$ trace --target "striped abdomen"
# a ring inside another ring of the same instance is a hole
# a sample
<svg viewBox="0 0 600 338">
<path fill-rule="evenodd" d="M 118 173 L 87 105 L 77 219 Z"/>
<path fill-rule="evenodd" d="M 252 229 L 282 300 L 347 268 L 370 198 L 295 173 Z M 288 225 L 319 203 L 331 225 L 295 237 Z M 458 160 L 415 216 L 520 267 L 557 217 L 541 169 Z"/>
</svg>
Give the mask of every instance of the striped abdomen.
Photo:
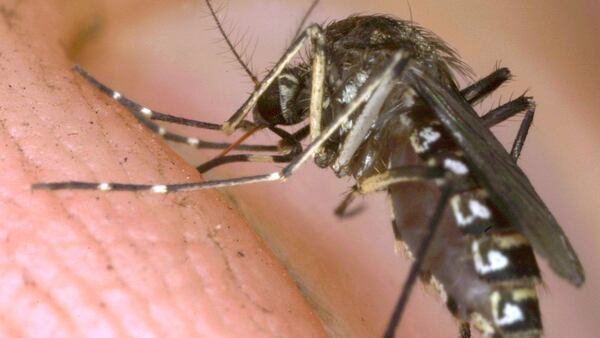
<svg viewBox="0 0 600 338">
<path fill-rule="evenodd" d="M 487 193 L 478 183 L 469 166 L 468 160 L 463 157 L 460 150 L 435 118 L 422 111 L 411 113 L 401 120 L 407 128 L 409 143 L 400 138 L 392 155 L 392 166 L 423 163 L 441 166 L 466 180 L 467 184 L 452 196 L 441 225 L 431 246 L 423 266 L 422 278 L 436 289 L 452 313 L 462 321 L 469 321 L 488 337 L 540 337 L 542 327 L 535 285 L 540 279 L 538 267 L 531 247 L 526 238 L 517 232 L 488 198 Z M 394 225 L 396 233 L 410 251 L 415 252 L 420 243 L 439 196 L 439 188 L 433 183 L 404 183 L 390 189 L 395 220 Z"/>
</svg>

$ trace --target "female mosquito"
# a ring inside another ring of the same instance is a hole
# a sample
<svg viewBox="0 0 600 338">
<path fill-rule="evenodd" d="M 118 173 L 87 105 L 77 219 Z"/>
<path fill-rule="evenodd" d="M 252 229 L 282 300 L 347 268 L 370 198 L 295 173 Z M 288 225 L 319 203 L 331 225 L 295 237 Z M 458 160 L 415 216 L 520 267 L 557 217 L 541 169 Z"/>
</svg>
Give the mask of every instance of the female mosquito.
<svg viewBox="0 0 600 338">
<path fill-rule="evenodd" d="M 516 165 L 534 115 L 535 103 L 531 97 L 521 96 L 479 117 L 472 108 L 511 77 L 509 70 L 503 67 L 462 90 L 454 77 L 467 69 L 453 50 L 434 34 L 413 23 L 386 16 L 354 16 L 322 26 L 313 23 L 303 30 L 264 79 L 260 82 L 246 66 L 222 29 L 209 0 L 207 4 L 230 49 L 256 84 L 256 88 L 243 105 L 222 125 L 184 119 L 150 110 L 100 83 L 80 67 L 74 68 L 89 82 L 131 111 L 139 121 L 166 139 L 201 148 L 224 148 L 222 155 L 197 167 L 202 173 L 218 166 L 236 162 L 274 162 L 287 163 L 282 170 L 263 175 L 181 184 L 150 184 L 79 182 L 34 183 L 33 188 L 46 190 L 77 189 L 109 191 L 144 191 L 159 193 L 215 188 L 285 180 L 311 158 L 321 168 L 331 168 L 338 177 L 351 176 L 356 182 L 351 192 L 336 211 L 342 216 L 354 196 L 384 190 L 390 193 L 394 216 L 393 228 L 397 241 L 403 242 L 414 261 L 384 335 L 392 338 L 417 277 L 434 286 L 449 309 L 461 322 L 461 336 L 470 336 L 470 323 L 488 337 L 538 337 L 543 333 L 535 286 L 541 279 L 533 251 L 546 259 L 557 274 L 578 287 L 584 282 L 583 268 L 564 233 L 521 169 Z M 232 133 L 241 129 L 247 133 L 234 144 L 215 143 L 172 133 L 152 121 L 158 120 Z M 488 129 L 523 111 L 525 115 L 509 154 Z M 259 129 L 269 129 L 282 139 L 275 146 L 242 144 L 245 139 Z M 294 61 L 306 43 L 311 47 L 308 61 Z M 287 132 L 284 127 L 305 123 L 296 133 Z M 231 150 L 245 150 L 250 153 L 227 155 Z M 256 154 L 262 151 L 278 151 L 275 155 Z M 307 138 L 311 141 L 305 148 L 300 142 Z M 246 119 L 252 113 L 252 121 Z"/>
</svg>

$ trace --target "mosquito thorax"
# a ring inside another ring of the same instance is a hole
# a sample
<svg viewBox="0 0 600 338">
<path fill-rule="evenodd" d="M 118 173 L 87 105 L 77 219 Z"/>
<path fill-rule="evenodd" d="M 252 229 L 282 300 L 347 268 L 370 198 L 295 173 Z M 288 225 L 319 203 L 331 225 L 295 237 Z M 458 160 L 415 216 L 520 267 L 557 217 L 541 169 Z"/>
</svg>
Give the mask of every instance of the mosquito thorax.
<svg viewBox="0 0 600 338">
<path fill-rule="evenodd" d="M 299 123 L 303 121 L 307 118 L 309 112 L 308 105 L 310 101 L 310 93 L 309 88 L 306 83 L 307 77 L 307 72 L 301 67 L 293 67 L 282 72 L 273 83 L 269 86 L 264 94 L 258 100 L 254 113 L 254 118 L 255 122 L 262 123 L 269 125 L 291 125 Z"/>
</svg>

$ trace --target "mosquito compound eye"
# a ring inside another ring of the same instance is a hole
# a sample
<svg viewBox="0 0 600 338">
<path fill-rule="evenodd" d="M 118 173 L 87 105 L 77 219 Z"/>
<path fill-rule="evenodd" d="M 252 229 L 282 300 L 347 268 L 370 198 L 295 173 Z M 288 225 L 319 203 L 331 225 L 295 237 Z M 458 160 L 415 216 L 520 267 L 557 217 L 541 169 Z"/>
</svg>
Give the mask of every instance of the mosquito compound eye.
<svg viewBox="0 0 600 338">
<path fill-rule="evenodd" d="M 279 87 L 277 82 L 275 82 L 270 86 L 269 86 L 264 94 L 260 98 L 257 103 L 254 115 L 256 122 L 264 122 L 271 125 L 284 124 L 284 120 L 282 114 L 280 99 Z"/>
<path fill-rule="evenodd" d="M 307 103 L 309 100 L 301 100 L 302 87 L 300 78 L 295 74 L 296 70 L 291 70 L 281 74 L 274 83 L 270 85 L 265 93 L 258 101 L 255 112 L 255 117 L 258 121 L 274 125 L 291 125 L 303 121 L 306 116 L 303 112 L 307 111 L 307 107 L 303 107 L 302 102 Z"/>
</svg>

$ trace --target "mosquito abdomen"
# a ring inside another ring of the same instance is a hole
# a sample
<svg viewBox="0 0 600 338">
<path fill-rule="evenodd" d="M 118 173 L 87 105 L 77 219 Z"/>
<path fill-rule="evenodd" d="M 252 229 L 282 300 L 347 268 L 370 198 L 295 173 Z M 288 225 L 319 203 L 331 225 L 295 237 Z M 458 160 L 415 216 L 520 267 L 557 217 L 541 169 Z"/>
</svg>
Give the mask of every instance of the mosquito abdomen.
<svg viewBox="0 0 600 338">
<path fill-rule="evenodd" d="M 403 138 L 396 134 L 396 141 L 407 145 L 395 145 L 396 152 L 392 153 L 390 166 L 410 165 L 423 162 L 444 167 L 451 175 L 462 176 L 463 181 L 468 182 L 450 198 L 450 207 L 446 211 L 441 225 L 424 261 L 421 276 L 423 281 L 433 286 L 454 316 L 462 321 L 471 323 L 487 337 L 503 337 L 520 338 L 539 337 L 543 331 L 535 285 L 540 281 L 540 273 L 530 244 L 494 206 L 471 172 L 467 160 L 462 157 L 459 149 L 435 119 L 420 111 L 419 115 L 410 115 L 403 119 L 410 122 L 411 131 Z M 418 249 L 425 233 L 425 226 L 432 215 L 433 207 L 440 195 L 438 185 L 434 182 L 418 182 L 389 188 L 394 216 L 394 226 L 397 230 L 397 240 L 402 242 L 409 256 Z"/>
</svg>

